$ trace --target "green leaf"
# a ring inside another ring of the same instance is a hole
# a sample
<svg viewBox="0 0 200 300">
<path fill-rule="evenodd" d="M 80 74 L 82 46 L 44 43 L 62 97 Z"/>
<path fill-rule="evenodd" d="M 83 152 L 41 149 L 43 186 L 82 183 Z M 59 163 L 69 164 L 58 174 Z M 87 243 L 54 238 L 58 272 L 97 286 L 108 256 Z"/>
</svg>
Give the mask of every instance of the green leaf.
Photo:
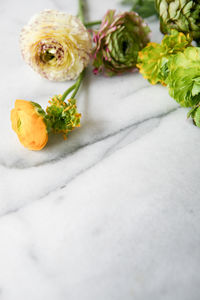
<svg viewBox="0 0 200 300">
<path fill-rule="evenodd" d="M 196 77 L 198 78 L 193 79 L 194 82 L 192 90 L 192 96 L 198 95 L 200 92 L 200 77 Z"/>
<path fill-rule="evenodd" d="M 191 117 L 193 120 L 194 124 L 198 127 L 200 127 L 200 104 L 199 104 L 195 106 L 189 111 L 187 116 L 188 116 L 189 119 Z"/>
<path fill-rule="evenodd" d="M 131 10 L 137 12 L 141 17 L 145 18 L 149 17 L 153 15 L 157 15 L 157 12 L 155 6 L 155 1 L 153 0 L 123 0 L 121 3 L 123 4 L 132 6 Z"/>
<path fill-rule="evenodd" d="M 191 118 L 189 117 L 193 118 L 195 114 L 196 108 L 197 110 L 197 105 L 193 107 L 192 107 L 188 113 L 187 116 L 187 118 Z"/>
<path fill-rule="evenodd" d="M 195 125 L 198 127 L 200 127 L 200 108 L 199 106 L 196 110 L 196 112 L 194 118 Z"/>
</svg>

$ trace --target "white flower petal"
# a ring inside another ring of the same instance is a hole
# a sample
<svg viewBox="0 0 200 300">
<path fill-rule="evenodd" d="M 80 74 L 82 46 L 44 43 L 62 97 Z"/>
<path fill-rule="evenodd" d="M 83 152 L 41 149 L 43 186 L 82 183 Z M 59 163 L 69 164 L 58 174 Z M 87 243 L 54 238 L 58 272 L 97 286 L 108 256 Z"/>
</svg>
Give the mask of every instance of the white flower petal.
<svg viewBox="0 0 200 300">
<path fill-rule="evenodd" d="M 50 80 L 61 81 L 76 79 L 89 62 L 92 48 L 92 42 L 91 37 L 87 30 L 82 23 L 77 17 L 61 12 L 54 10 L 45 10 L 34 16 L 24 28 L 22 29 L 20 37 L 20 45 L 23 58 L 32 68 L 42 76 Z"/>
</svg>

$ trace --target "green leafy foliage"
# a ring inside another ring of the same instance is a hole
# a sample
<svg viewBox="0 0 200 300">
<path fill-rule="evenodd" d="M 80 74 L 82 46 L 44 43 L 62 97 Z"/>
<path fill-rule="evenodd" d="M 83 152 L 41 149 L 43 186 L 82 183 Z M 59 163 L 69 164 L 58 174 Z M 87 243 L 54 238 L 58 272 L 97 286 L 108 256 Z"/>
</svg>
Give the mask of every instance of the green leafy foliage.
<svg viewBox="0 0 200 300">
<path fill-rule="evenodd" d="M 122 3 L 122 4 L 129 5 L 131 6 L 131 10 L 137 12 L 141 17 L 145 18 L 149 17 L 153 15 L 157 15 L 157 12 L 155 6 L 155 0 L 123 0 Z"/>
<path fill-rule="evenodd" d="M 48 120 L 46 113 L 38 103 L 31 101 L 31 102 L 34 107 L 36 112 L 41 116 L 42 116 L 44 121 L 46 125 L 47 130 L 48 134 L 51 130 L 51 126 L 49 121 Z"/>
<path fill-rule="evenodd" d="M 44 117 L 45 117 L 46 113 L 45 112 L 42 108 L 41 105 L 38 104 L 38 103 L 31 101 L 30 101 L 34 107 L 38 114 Z"/>
<path fill-rule="evenodd" d="M 191 117 L 193 120 L 194 124 L 198 127 L 200 127 L 200 104 L 199 104 L 195 106 L 189 111 L 188 116 L 189 119 Z"/>
</svg>

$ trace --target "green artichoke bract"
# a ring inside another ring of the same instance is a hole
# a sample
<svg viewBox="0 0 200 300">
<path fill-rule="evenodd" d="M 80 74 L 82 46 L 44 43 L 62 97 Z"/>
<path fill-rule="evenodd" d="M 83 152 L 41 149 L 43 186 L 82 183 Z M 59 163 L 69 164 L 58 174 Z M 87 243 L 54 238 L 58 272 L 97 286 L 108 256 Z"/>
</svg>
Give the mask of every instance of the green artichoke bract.
<svg viewBox="0 0 200 300">
<path fill-rule="evenodd" d="M 170 96 L 171 96 L 182 106 L 187 107 L 191 107 L 198 104 L 200 101 L 200 48 L 196 47 L 187 47 L 184 52 L 175 55 L 171 57 L 168 63 L 168 67 L 169 73 L 166 82 L 168 86 Z"/>
<path fill-rule="evenodd" d="M 127 12 L 120 14 L 115 14 L 115 10 L 109 10 L 104 17 L 101 24 L 99 31 L 95 33 L 93 39 L 96 45 L 93 53 L 93 57 L 94 73 L 104 72 L 106 75 L 111 76 L 117 74 L 123 73 L 127 71 L 134 71 L 136 68 L 138 53 L 149 41 L 149 34 L 150 30 L 148 26 L 144 23 L 143 19 L 135 12 Z"/>
<path fill-rule="evenodd" d="M 195 41 L 200 41 L 200 0 L 156 0 L 156 5 L 158 12 L 160 16 L 160 26 L 161 30 L 164 34 L 169 32 L 173 28 L 185 33 L 191 33 Z"/>
<path fill-rule="evenodd" d="M 143 49 L 139 52 L 138 59 L 137 68 L 138 66 L 140 72 L 143 76 L 146 79 L 152 84 L 160 83 L 166 86 L 165 81 L 168 75 L 168 62 L 172 55 L 184 50 L 187 47 L 191 45 L 192 40 L 188 34 L 186 35 L 176 30 L 171 30 L 171 34 L 165 36 L 160 44 L 155 43 L 151 42 Z"/>
</svg>

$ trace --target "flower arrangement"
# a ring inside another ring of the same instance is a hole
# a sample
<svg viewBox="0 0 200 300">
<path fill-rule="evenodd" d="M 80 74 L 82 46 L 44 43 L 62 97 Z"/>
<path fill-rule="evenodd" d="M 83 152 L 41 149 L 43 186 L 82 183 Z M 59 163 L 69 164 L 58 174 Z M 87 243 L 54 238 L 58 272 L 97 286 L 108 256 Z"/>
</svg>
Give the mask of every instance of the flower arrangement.
<svg viewBox="0 0 200 300">
<path fill-rule="evenodd" d="M 20 44 L 21 52 L 25 62 L 35 71 L 48 80 L 58 81 L 77 80 L 62 95 L 53 95 L 45 111 L 38 103 L 24 100 L 16 100 L 14 108 L 11 112 L 11 118 L 12 128 L 16 133 L 22 145 L 30 150 L 41 150 L 46 146 L 50 132 L 63 134 L 65 140 L 70 132 L 80 126 L 81 115 L 77 108 L 77 102 L 75 98 L 84 78 L 86 67 L 91 61 L 94 67 L 93 71 L 95 75 L 101 73 L 107 76 L 121 75 L 127 72 L 134 72 L 138 70 L 151 84 L 161 84 L 168 88 L 170 96 L 182 106 L 191 108 L 187 116 L 193 119 L 195 125 L 200 127 L 200 69 L 199 65 L 200 59 L 200 48 L 191 45 L 193 40 L 199 41 L 199 16 L 200 6 L 196 1 L 158 0 L 139 1 L 135 0 L 124 0 L 123 3 L 132 5 L 132 10 L 122 13 L 118 13 L 114 10 L 108 10 L 101 21 L 86 23 L 84 17 L 84 0 L 79 0 L 79 9 L 77 17 L 55 10 L 45 10 L 34 16 L 22 30 L 20 36 Z M 166 34 L 160 44 L 151 42 L 149 37 L 150 29 L 142 18 L 155 14 L 155 6 L 160 19 L 161 31 Z M 90 29 L 95 25 L 100 25 L 99 29 L 95 30 Z"/>
</svg>

